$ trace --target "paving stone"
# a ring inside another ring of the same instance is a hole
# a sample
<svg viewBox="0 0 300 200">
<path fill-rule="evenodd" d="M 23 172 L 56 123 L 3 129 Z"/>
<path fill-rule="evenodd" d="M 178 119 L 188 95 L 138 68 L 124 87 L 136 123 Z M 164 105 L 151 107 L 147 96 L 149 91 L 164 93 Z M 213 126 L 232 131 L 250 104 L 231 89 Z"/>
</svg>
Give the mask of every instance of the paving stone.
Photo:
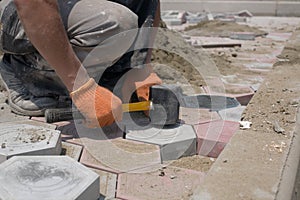
<svg viewBox="0 0 300 200">
<path fill-rule="evenodd" d="M 164 22 L 169 26 L 177 26 L 182 24 L 182 23 L 181 19 L 164 19 Z"/>
<path fill-rule="evenodd" d="M 234 87 L 226 88 L 226 93 L 231 97 L 235 98 L 240 104 L 245 106 L 246 105 L 248 104 L 254 95 L 254 91 L 249 87 L 243 87 L 238 86 Z"/>
<path fill-rule="evenodd" d="M 45 119 L 45 117 L 30 117 L 30 119 L 35 121 L 47 123 Z"/>
<path fill-rule="evenodd" d="M 56 130 L 56 125 L 46 123 L 42 122 L 29 119 L 25 119 L 24 121 L 24 119 L 19 121 L 5 122 L 7 124 L 25 124 L 30 125 L 37 126 L 53 130 Z"/>
<path fill-rule="evenodd" d="M 1 105 L 0 103 L 0 123 L 7 122 L 15 121 L 26 120 L 30 118 L 27 116 L 23 116 L 12 113 L 10 107 L 6 103 L 2 103 Z"/>
<path fill-rule="evenodd" d="M 199 155 L 212 157 L 217 158 L 231 138 L 239 128 L 239 123 L 237 122 L 228 121 L 220 120 L 216 120 L 218 121 L 214 121 L 201 124 L 197 125 L 194 126 L 197 134 L 197 142 L 198 140 L 197 148 L 197 152 Z"/>
<path fill-rule="evenodd" d="M 205 109 L 187 108 L 181 107 L 180 110 L 180 117 L 181 123 L 188 124 L 192 125 L 201 123 L 209 121 L 212 121 L 220 119 L 220 117 L 217 112 L 213 111 L 208 110 L 210 109 Z"/>
<path fill-rule="evenodd" d="M 231 34 L 230 37 L 231 39 L 244 40 L 255 40 L 256 36 L 255 33 L 251 32 L 235 32 Z"/>
<path fill-rule="evenodd" d="M 53 130 L 39 126 L 30 125 L 25 123 L 17 123 L 10 122 L 6 123 L 0 123 L 0 142 L 1 146 L 0 151 L 0 163 L 15 155 L 59 155 L 61 152 L 61 145 L 60 132 L 56 130 Z"/>
<path fill-rule="evenodd" d="M 250 87 L 242 86 L 238 86 L 226 85 L 225 87 L 224 94 L 221 94 L 217 92 L 215 92 L 215 87 L 204 87 L 204 89 L 208 94 L 217 95 L 224 95 L 229 97 L 234 98 L 242 105 L 247 105 L 250 101 L 253 96 L 254 96 L 254 92 Z"/>
<path fill-rule="evenodd" d="M 197 48 L 197 47 L 208 48 L 228 47 L 232 47 L 239 46 L 240 48 L 241 44 L 242 43 L 237 42 L 234 40 L 228 38 L 212 37 L 202 37 L 196 36 L 198 37 L 193 36 L 189 41 L 193 46 Z"/>
<path fill-rule="evenodd" d="M 82 146 L 70 143 L 64 142 L 62 142 L 62 150 L 61 154 L 64 155 L 66 155 L 72 158 L 77 161 L 81 160 L 80 159 L 80 158 L 83 148 Z"/>
<path fill-rule="evenodd" d="M 266 37 L 267 38 L 269 38 L 276 41 L 287 41 L 292 35 L 292 33 L 274 33 L 270 32 Z"/>
<path fill-rule="evenodd" d="M 258 62 L 256 63 L 254 62 L 250 64 L 245 64 L 243 65 L 247 68 L 249 68 L 249 70 L 260 71 L 270 71 L 272 68 L 273 67 L 273 63 L 264 63 Z"/>
<path fill-rule="evenodd" d="M 6 161 L 0 165 L 0 199 L 11 200 L 19 199 L 26 200 L 54 199 L 75 200 L 97 200 L 99 196 L 99 177 L 96 173 L 77 162 L 67 156 L 16 156 Z"/>
<path fill-rule="evenodd" d="M 193 190 L 201 184 L 205 176 L 204 173 L 183 169 L 174 167 L 165 167 L 167 168 L 145 173 L 128 173 L 120 174 L 118 178 L 117 198 L 134 200 L 138 200 L 169 199 L 176 200 L 189 199 L 190 195 L 193 194 Z"/>
<path fill-rule="evenodd" d="M 106 172 L 101 170 L 90 168 L 92 170 L 98 174 L 100 178 L 100 196 L 99 200 L 111 200 L 115 198 L 117 185 L 117 175 L 112 173 Z"/>
<path fill-rule="evenodd" d="M 61 137 L 63 141 L 66 141 L 74 139 L 79 138 L 79 136 L 77 132 L 76 127 L 74 123 L 74 121 L 63 121 L 54 123 L 53 124 L 57 126 L 57 130 L 61 131 Z"/>
<path fill-rule="evenodd" d="M 244 111 L 246 107 L 247 106 L 238 106 L 238 107 L 226 109 L 218 111 L 219 115 L 220 115 L 221 119 L 228 121 L 234 121 L 238 122 L 241 121 L 242 114 Z"/>
<path fill-rule="evenodd" d="M 196 154 L 196 136 L 195 131 L 192 126 L 184 124 L 180 125 L 170 126 L 165 128 L 149 126 L 143 127 L 139 127 L 131 126 L 133 127 L 126 126 L 126 139 L 128 139 L 153 144 L 159 145 L 161 154 L 162 161 L 173 160 L 177 159 L 183 156 L 188 156 Z"/>
<path fill-rule="evenodd" d="M 260 76 L 246 75 L 236 74 L 234 75 L 221 76 L 223 77 L 221 79 L 223 83 L 224 81 L 224 85 L 228 85 L 239 86 L 243 87 L 248 86 L 248 87 L 252 85 L 259 84 L 259 85 L 263 82 L 263 78 Z"/>
<path fill-rule="evenodd" d="M 139 142 L 127 140 L 120 138 L 115 139 L 98 141 L 93 140 L 89 141 L 84 141 L 84 143 L 88 143 L 83 151 L 80 162 L 89 167 L 90 167 L 114 173 L 119 173 L 131 171 L 136 171 L 143 170 L 143 168 L 161 163 L 160 153 L 158 145 L 147 144 Z"/>
<path fill-rule="evenodd" d="M 193 108 L 202 108 L 209 109 L 213 111 L 217 111 L 222 109 L 235 107 L 240 105 L 240 103 L 234 98 L 225 96 L 215 95 L 209 95 L 205 94 L 203 95 L 191 96 L 187 96 L 183 97 L 184 105 L 183 103 L 182 107 Z"/>
</svg>

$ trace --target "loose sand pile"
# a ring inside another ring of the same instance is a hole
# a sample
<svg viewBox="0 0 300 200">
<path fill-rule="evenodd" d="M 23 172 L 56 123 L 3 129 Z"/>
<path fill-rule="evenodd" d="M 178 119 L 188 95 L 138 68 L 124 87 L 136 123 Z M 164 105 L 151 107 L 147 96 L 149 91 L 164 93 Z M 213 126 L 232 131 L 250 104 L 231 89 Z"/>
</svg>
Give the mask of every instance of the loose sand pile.
<svg viewBox="0 0 300 200">
<path fill-rule="evenodd" d="M 236 32 L 251 32 L 255 34 L 257 36 L 262 36 L 267 34 L 267 33 L 261 30 L 256 27 L 251 27 L 247 25 L 244 25 L 233 22 L 224 22 L 216 20 L 212 21 L 209 21 L 201 22 L 196 25 L 190 26 L 185 29 L 188 35 L 195 36 L 219 37 L 230 37 L 231 33 Z"/>
</svg>

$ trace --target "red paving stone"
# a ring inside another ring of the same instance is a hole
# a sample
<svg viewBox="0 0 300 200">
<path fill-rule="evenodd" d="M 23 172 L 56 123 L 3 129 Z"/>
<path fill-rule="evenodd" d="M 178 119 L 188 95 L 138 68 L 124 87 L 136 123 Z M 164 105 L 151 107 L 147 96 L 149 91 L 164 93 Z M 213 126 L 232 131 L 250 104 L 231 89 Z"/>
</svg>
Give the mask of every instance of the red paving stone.
<svg viewBox="0 0 300 200">
<path fill-rule="evenodd" d="M 30 117 L 31 120 L 42 122 L 46 123 L 45 117 Z"/>
<path fill-rule="evenodd" d="M 239 124 L 238 122 L 226 121 L 222 120 L 218 120 L 216 121 L 215 121 L 204 123 L 198 125 L 194 125 L 197 135 L 197 142 L 198 140 L 197 149 L 197 153 L 200 155 L 212 157 L 217 158 L 231 138 L 239 128 Z"/>
<path fill-rule="evenodd" d="M 213 111 L 211 111 L 208 109 L 203 109 L 187 108 L 181 107 L 180 110 L 180 115 L 179 117 L 181 121 L 181 123 L 192 125 L 193 125 L 210 121 L 212 121 L 220 119 L 220 117 L 217 112 Z"/>
<path fill-rule="evenodd" d="M 162 163 L 161 162 L 159 146 L 155 145 L 132 141 L 120 138 L 114 138 L 116 139 L 107 140 L 89 141 L 86 147 L 83 151 L 80 161 L 83 164 L 89 167 L 106 171 L 119 174 L 117 173 L 132 171 L 143 171 L 143 167 L 144 168 Z"/>
<path fill-rule="evenodd" d="M 118 178 L 117 194 L 117 198 L 129 200 L 152 200 L 156 199 L 175 200 L 189 199 L 195 188 L 199 186 L 204 178 L 206 173 L 179 168 L 173 167 L 165 167 L 167 168 L 144 173 L 128 173 L 120 174 Z M 164 176 L 161 176 L 163 172 Z"/>
</svg>

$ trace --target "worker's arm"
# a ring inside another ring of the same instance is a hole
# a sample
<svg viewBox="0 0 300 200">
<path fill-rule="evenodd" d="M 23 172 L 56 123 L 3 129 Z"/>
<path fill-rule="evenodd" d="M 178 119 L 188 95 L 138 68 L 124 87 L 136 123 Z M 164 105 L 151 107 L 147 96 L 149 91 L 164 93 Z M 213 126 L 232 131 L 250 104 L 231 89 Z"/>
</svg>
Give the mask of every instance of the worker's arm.
<svg viewBox="0 0 300 200">
<path fill-rule="evenodd" d="M 58 9 L 57 0 L 14 0 L 18 14 L 27 36 L 38 51 L 54 69 L 65 85 L 70 92 L 77 88 L 88 81 L 89 77 L 84 67 L 83 67 L 73 51 L 62 22 Z M 77 85 L 74 85 L 77 74 L 80 74 L 76 81 Z"/>
<path fill-rule="evenodd" d="M 120 99 L 104 88 L 98 86 L 93 79 L 90 78 L 87 72 L 75 54 L 70 44 L 59 13 L 57 2 L 56 0 L 14 0 L 18 14 L 27 36 L 38 51 L 54 69 L 71 94 L 72 100 L 85 117 L 89 126 L 92 127 L 110 125 L 115 119 L 119 121 L 122 117 L 122 105 Z"/>
</svg>

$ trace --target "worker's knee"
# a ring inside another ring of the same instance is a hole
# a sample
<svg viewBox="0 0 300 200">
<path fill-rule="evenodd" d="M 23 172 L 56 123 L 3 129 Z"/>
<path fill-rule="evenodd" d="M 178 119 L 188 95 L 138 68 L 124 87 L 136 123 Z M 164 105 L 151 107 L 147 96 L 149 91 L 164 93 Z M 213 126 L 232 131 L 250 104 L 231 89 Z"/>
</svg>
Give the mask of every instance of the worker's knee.
<svg viewBox="0 0 300 200">
<path fill-rule="evenodd" d="M 131 46 L 135 40 L 138 26 L 138 17 L 131 11 L 127 8 L 119 4 L 110 1 L 92 0 L 83 0 L 77 1 L 74 5 L 69 14 L 67 26 L 67 30 L 70 41 L 77 56 L 83 62 L 85 66 L 97 65 L 102 65 L 109 66 L 124 54 Z"/>
<path fill-rule="evenodd" d="M 68 34 L 72 44 L 78 46 L 85 46 L 90 47 L 99 45 L 103 41 L 111 37 L 120 33 L 134 29 L 138 28 L 138 19 L 136 15 L 131 11 L 127 8 L 119 4 L 108 1 L 90 0 L 81 0 L 76 3 L 73 7 L 69 14 L 68 19 L 67 26 Z"/>
</svg>

